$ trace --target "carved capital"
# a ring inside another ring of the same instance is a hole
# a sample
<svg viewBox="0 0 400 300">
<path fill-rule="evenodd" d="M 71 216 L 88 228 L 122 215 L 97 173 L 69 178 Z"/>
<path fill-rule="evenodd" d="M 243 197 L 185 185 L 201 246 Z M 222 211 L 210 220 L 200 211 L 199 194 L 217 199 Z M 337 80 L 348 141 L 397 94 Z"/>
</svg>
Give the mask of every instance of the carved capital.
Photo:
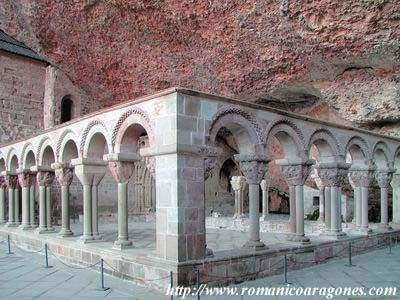
<svg viewBox="0 0 400 300">
<path fill-rule="evenodd" d="M 349 177 L 351 181 L 353 186 L 358 187 L 369 187 L 372 182 L 374 179 L 374 170 L 350 170 L 349 175 Z"/>
<path fill-rule="evenodd" d="M 51 185 L 54 179 L 54 172 L 46 171 L 38 171 L 36 177 L 37 181 L 39 186 L 46 186 L 46 187 Z"/>
<path fill-rule="evenodd" d="M 388 188 L 392 179 L 393 175 L 393 173 L 392 172 L 384 171 L 378 171 L 375 173 L 375 177 L 377 181 L 380 188 Z"/>
<path fill-rule="evenodd" d="M 269 187 L 269 182 L 267 180 L 263 179 L 260 184 L 261 189 L 262 191 L 266 191 Z"/>
<path fill-rule="evenodd" d="M 18 183 L 18 179 L 17 175 L 6 175 L 4 176 L 5 182 L 8 188 L 14 189 L 16 188 Z"/>
<path fill-rule="evenodd" d="M 7 188 L 7 184 L 5 179 L 4 176 L 0 176 L 0 188 L 4 189 Z"/>
<path fill-rule="evenodd" d="M 295 186 L 304 185 L 305 182 L 309 175 L 311 171 L 311 167 L 313 167 L 309 164 L 289 164 L 287 165 L 280 165 L 280 166 L 282 173 L 286 180 L 290 187 L 291 186 Z"/>
<path fill-rule="evenodd" d="M 29 171 L 24 171 L 18 174 L 18 181 L 20 186 L 23 187 L 30 187 L 30 182 L 31 178 L 30 173 Z"/>
<path fill-rule="evenodd" d="M 244 155 L 238 154 L 240 155 L 235 155 L 235 160 L 239 162 L 241 170 L 246 178 L 247 184 L 259 184 L 263 178 L 268 166 L 268 162 L 271 160 L 267 156 L 258 154 Z"/>
<path fill-rule="evenodd" d="M 327 187 L 337 186 L 337 187 L 341 186 L 345 186 L 347 184 L 347 180 L 348 170 L 351 164 L 343 163 L 320 163 L 316 168 L 317 175 L 321 180 L 323 185 Z"/>
<path fill-rule="evenodd" d="M 62 168 L 57 168 L 55 171 L 55 176 L 57 180 L 61 186 L 68 186 L 72 183 L 73 177 L 73 168 L 69 167 L 60 167 Z"/>
<path fill-rule="evenodd" d="M 244 177 L 242 176 L 233 176 L 231 180 L 232 189 L 235 191 L 244 190 L 246 181 Z"/>
<path fill-rule="evenodd" d="M 111 174 L 117 183 L 127 183 L 132 175 L 132 174 L 134 170 L 134 163 L 132 162 L 112 161 L 109 161 L 108 164 Z"/>
</svg>

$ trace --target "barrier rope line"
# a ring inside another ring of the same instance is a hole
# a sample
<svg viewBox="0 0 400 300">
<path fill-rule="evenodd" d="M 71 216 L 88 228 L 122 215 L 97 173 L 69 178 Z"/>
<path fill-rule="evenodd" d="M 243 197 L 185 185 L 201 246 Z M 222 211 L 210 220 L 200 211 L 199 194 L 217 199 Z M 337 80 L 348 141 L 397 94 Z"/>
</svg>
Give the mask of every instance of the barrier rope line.
<svg viewBox="0 0 400 300">
<path fill-rule="evenodd" d="M 1 242 L 0 240 L 0 244 L 6 242 L 6 240 L 2 240 Z"/>
<path fill-rule="evenodd" d="M 144 282 L 150 282 L 162 280 L 170 278 L 170 275 L 166 275 L 168 276 L 157 278 L 151 279 L 147 279 L 135 277 L 129 276 L 130 277 L 135 280 L 141 281 Z M 103 258 L 103 262 L 115 272 L 123 276 L 128 276 L 124 274 L 117 270 L 112 266 L 104 259 Z M 172 273 L 176 275 L 178 274 Z"/>
<path fill-rule="evenodd" d="M 66 262 L 65 262 L 55 254 L 53 253 L 49 246 L 48 248 L 47 248 L 50 253 L 51 254 L 61 263 L 66 266 L 73 269 L 78 269 L 78 270 L 91 268 L 99 264 L 102 261 L 99 261 L 93 264 L 86 266 L 81 267 L 68 265 Z"/>
</svg>

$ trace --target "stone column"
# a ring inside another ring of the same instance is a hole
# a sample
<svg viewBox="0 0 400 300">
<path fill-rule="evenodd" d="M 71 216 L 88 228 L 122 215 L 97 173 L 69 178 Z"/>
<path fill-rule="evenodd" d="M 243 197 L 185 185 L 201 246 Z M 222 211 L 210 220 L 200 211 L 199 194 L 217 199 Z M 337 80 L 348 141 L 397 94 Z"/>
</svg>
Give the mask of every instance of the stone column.
<svg viewBox="0 0 400 300">
<path fill-rule="evenodd" d="M 22 224 L 18 227 L 21 228 L 19 229 L 26 230 L 31 228 L 30 223 L 30 184 L 31 186 L 30 179 L 30 171 L 28 170 L 24 170 L 20 169 L 16 171 L 18 172 L 18 178 L 19 184 L 22 188 Z"/>
<path fill-rule="evenodd" d="M 48 228 L 47 219 L 48 215 L 47 211 L 50 209 L 47 206 L 49 201 L 46 201 L 47 195 L 46 187 L 53 181 L 53 176 L 54 176 L 53 172 L 48 169 L 42 169 L 42 171 L 40 167 L 32 167 L 33 171 L 37 171 L 36 179 L 39 186 L 39 226 L 36 231 L 36 233 L 40 234 L 48 232 Z"/>
<path fill-rule="evenodd" d="M 393 192 L 393 196 L 392 215 L 392 221 L 394 225 L 399 226 L 400 226 L 400 174 L 396 172 L 393 176 L 391 183 L 392 188 Z"/>
<path fill-rule="evenodd" d="M 245 187 L 246 182 L 244 177 L 242 176 L 233 176 L 231 180 L 232 189 L 234 190 L 235 198 L 235 205 L 234 218 L 242 218 L 244 217 L 243 204 L 243 191 Z"/>
<path fill-rule="evenodd" d="M 380 192 L 381 200 L 380 198 L 381 210 L 381 219 L 380 228 L 384 230 L 389 230 L 393 229 L 389 226 L 388 213 L 388 190 L 390 183 L 391 182 L 394 170 L 390 169 L 391 170 L 380 170 L 375 173 L 375 176 L 377 181 L 380 188 Z"/>
<path fill-rule="evenodd" d="M 7 226 L 9 227 L 13 227 L 17 226 L 15 220 L 15 203 L 14 198 L 15 192 L 15 188 L 17 184 L 18 179 L 16 175 L 6 174 L 4 177 L 6 185 L 7 185 L 8 189 L 8 199 L 9 203 L 8 204 L 8 219 Z M 4 172 L 7 173 L 9 172 Z"/>
<path fill-rule="evenodd" d="M 30 218 L 29 216 L 30 223 L 30 227 L 33 228 L 37 227 L 35 220 L 35 206 L 36 200 L 35 202 L 36 194 L 35 188 L 36 182 L 36 175 L 38 174 L 30 172 L 30 198 L 29 196 L 30 202 Z"/>
<path fill-rule="evenodd" d="M 5 181 L 4 176 L 0 176 L 0 225 L 6 224 L 7 220 L 6 219 L 6 194 L 5 190 L 7 186 L 7 185 Z"/>
<path fill-rule="evenodd" d="M 318 188 L 319 192 L 319 216 L 318 221 L 322 223 L 326 222 L 325 221 L 325 197 L 324 190 L 325 188 L 323 184 L 321 179 L 318 177 L 317 173 L 314 172 L 311 176 L 314 180 Z"/>
<path fill-rule="evenodd" d="M 50 175 L 48 177 L 45 183 L 46 197 L 46 224 L 47 232 L 54 232 L 55 230 L 53 226 L 52 228 L 52 215 L 51 196 L 51 188 L 54 178 L 54 172 L 49 172 Z"/>
<path fill-rule="evenodd" d="M 269 205 L 268 201 L 269 195 L 269 182 L 265 179 L 263 179 L 260 184 L 260 185 L 262 192 L 262 219 L 265 221 L 267 221 L 269 216 Z"/>
<path fill-rule="evenodd" d="M 326 163 L 320 162 L 316 168 L 319 176 L 322 182 L 325 187 L 329 187 L 330 195 L 330 227 L 327 227 L 327 231 L 322 234 L 337 238 L 343 238 L 346 234 L 342 231 L 341 206 L 341 187 L 345 185 L 348 169 L 350 165 L 342 162 Z M 327 195 L 328 193 L 324 194 Z"/>
<path fill-rule="evenodd" d="M 283 159 L 285 160 L 279 160 L 276 162 L 281 168 L 282 173 L 288 184 L 289 185 L 290 201 L 292 215 L 290 219 L 291 226 L 290 227 L 292 236 L 289 236 L 289 240 L 306 244 L 310 242 L 309 238 L 305 236 L 304 227 L 304 184 L 309 175 L 311 171 L 311 167 L 314 162 L 313 160 L 308 161 L 304 162 L 293 162 Z M 295 213 L 293 213 L 293 201 L 295 204 Z M 294 223 L 295 225 L 295 234 L 293 235 Z M 295 219 L 295 222 L 292 220 Z"/>
<path fill-rule="evenodd" d="M 17 182 L 14 191 L 14 210 L 15 214 L 14 217 L 16 226 L 21 224 L 19 215 L 20 209 L 20 201 L 19 203 L 20 195 L 20 188 L 18 180 L 18 175 L 17 178 Z"/>
<path fill-rule="evenodd" d="M 61 217 L 62 227 L 60 233 L 59 231 L 59 236 L 64 237 L 68 237 L 74 235 L 70 228 L 70 214 L 69 210 L 70 206 L 69 194 L 70 186 L 72 182 L 73 178 L 73 168 L 68 164 L 58 163 L 54 163 L 56 164 L 52 164 L 52 168 L 55 169 L 55 175 L 57 180 L 61 187 Z"/>
<path fill-rule="evenodd" d="M 244 247 L 254 251 L 266 249 L 265 244 L 260 239 L 260 222 L 259 199 L 259 190 L 261 181 L 267 169 L 268 162 L 270 161 L 265 155 L 257 154 L 252 154 L 248 155 L 244 154 L 237 154 L 234 159 L 240 163 L 241 170 L 243 173 L 249 186 L 249 219 L 250 223 L 249 234 L 249 238 Z"/>
<path fill-rule="evenodd" d="M 331 189 L 329 186 L 325 186 L 324 189 L 325 210 L 325 226 L 326 230 L 330 231 L 331 225 Z"/>
<path fill-rule="evenodd" d="M 370 167 L 366 166 L 352 166 L 349 175 L 353 184 L 361 190 L 360 197 L 361 201 L 358 202 L 357 207 L 357 214 L 358 218 L 361 222 L 357 229 L 361 233 L 367 234 L 373 231 L 368 228 L 368 189 L 370 185 L 374 178 L 374 169 Z"/>
<path fill-rule="evenodd" d="M 135 167 L 134 163 L 141 161 L 140 156 L 133 154 L 126 154 L 118 153 L 120 154 L 113 153 L 104 156 L 104 160 L 108 161 L 108 165 L 111 173 L 118 185 L 118 239 L 114 243 L 113 248 L 120 250 L 132 247 L 132 243 L 129 239 L 128 224 L 128 183 L 133 173 Z"/>
<path fill-rule="evenodd" d="M 72 166 L 74 166 L 75 173 L 77 177 L 80 181 L 83 186 L 83 206 L 84 222 L 83 235 L 81 236 L 79 241 L 82 243 L 87 243 L 95 241 L 95 237 L 93 233 L 93 221 L 92 194 L 93 190 L 92 187 L 94 183 L 97 183 L 98 178 L 103 178 L 105 173 L 105 168 L 107 163 L 102 160 L 87 158 L 76 158 L 71 161 Z"/>
<path fill-rule="evenodd" d="M 92 222 L 93 236 L 95 240 L 100 240 L 103 238 L 102 237 L 99 232 L 98 225 L 98 187 L 101 181 L 104 177 L 106 173 L 99 174 L 95 175 L 93 179 L 92 192 Z"/>
</svg>

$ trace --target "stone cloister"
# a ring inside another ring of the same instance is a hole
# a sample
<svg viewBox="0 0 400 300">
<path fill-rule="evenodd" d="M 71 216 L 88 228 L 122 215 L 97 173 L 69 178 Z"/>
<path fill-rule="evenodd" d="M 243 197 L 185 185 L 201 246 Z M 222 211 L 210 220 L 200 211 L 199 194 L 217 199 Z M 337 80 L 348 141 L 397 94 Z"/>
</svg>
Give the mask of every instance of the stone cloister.
<svg viewBox="0 0 400 300">
<path fill-rule="evenodd" d="M 353 237 L 369 240 L 383 238 L 388 231 L 397 234 L 396 225 L 400 226 L 400 139 L 327 122 L 263 106 L 180 88 L 173 88 L 144 98 L 114 106 L 73 120 L 22 140 L 1 146 L 1 152 L 0 234 L 13 234 L 21 244 L 38 244 L 45 241 L 59 246 L 59 253 L 80 263 L 90 263 L 90 259 L 70 254 L 79 251 L 96 255 L 106 255 L 116 261 L 121 273 L 144 280 L 173 272 L 177 274 L 175 283 L 193 284 L 192 267 L 198 268 L 204 277 L 215 275 L 240 278 L 249 274 L 263 276 L 271 273 L 269 259 L 283 254 L 260 237 L 260 219 L 268 219 L 268 165 L 272 160 L 279 166 L 289 186 L 290 208 L 288 243 L 287 250 L 293 247 L 319 250 L 318 245 L 305 231 L 304 212 L 304 183 L 311 176 L 318 184 L 321 192 L 320 207 L 320 221 L 324 221 L 324 229 L 319 235 L 339 246 L 341 241 Z M 206 224 L 205 183 L 223 152 L 216 142 L 221 131 L 229 132 L 235 141 L 238 151 L 233 158 L 239 165 L 242 176 L 232 178 L 232 189 L 235 194 L 235 218 L 245 215 L 241 191 L 248 184 L 249 198 L 247 240 L 234 254 L 207 247 L 208 239 Z M 140 211 L 155 210 L 155 252 L 135 254 L 127 251 L 136 247 L 129 232 L 128 203 L 130 182 L 138 182 L 143 179 L 147 188 L 138 206 Z M 99 188 L 106 173 L 110 173 L 115 182 L 118 220 L 116 227 L 119 235 L 112 245 L 97 250 L 95 245 L 103 240 L 98 217 Z M 70 186 L 75 176 L 82 186 L 83 202 L 83 234 L 76 239 L 70 225 Z M 354 189 L 354 228 L 349 232 L 342 228 L 340 193 L 345 186 Z M 376 180 L 380 187 L 381 223 L 378 230 L 371 230 L 368 218 L 369 189 Z M 54 185 L 60 186 L 61 195 L 61 230 L 55 233 L 50 210 Z M 276 159 L 267 148 L 274 138 L 278 140 L 284 156 Z M 166 286 L 169 280 L 164 280 L 153 285 Z M 393 215 L 389 217 L 388 208 L 392 202 Z M 321 261 L 333 255 L 324 253 Z"/>
</svg>

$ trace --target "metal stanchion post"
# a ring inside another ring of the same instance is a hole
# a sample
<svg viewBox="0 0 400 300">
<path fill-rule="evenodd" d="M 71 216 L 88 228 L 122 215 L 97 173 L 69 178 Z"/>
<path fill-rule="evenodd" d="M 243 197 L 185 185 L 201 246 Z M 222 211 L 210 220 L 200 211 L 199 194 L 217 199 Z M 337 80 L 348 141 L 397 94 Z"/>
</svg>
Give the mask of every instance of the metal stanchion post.
<svg viewBox="0 0 400 300">
<path fill-rule="evenodd" d="M 200 300 L 200 294 L 199 290 L 200 286 L 200 273 L 198 269 L 196 269 L 196 279 L 197 295 L 197 299 Z"/>
<path fill-rule="evenodd" d="M 99 290 L 105 291 L 110 289 L 109 287 L 105 287 L 104 280 L 104 261 L 101 257 L 101 288 Z"/>
<path fill-rule="evenodd" d="M 48 247 L 46 243 L 45 246 L 45 260 L 46 266 L 44 267 L 49 268 L 51 268 L 51 266 L 49 266 L 48 261 Z"/>
<path fill-rule="evenodd" d="M 11 248 L 10 237 L 8 234 L 7 238 L 8 244 L 8 254 L 10 255 L 14 253 L 11 252 Z"/>
<path fill-rule="evenodd" d="M 346 266 L 350 267 L 354 267 L 356 265 L 352 264 L 352 246 L 351 241 L 349 241 L 348 254 L 348 264 Z"/>
<path fill-rule="evenodd" d="M 284 270 L 284 283 L 282 284 L 286 285 L 290 285 L 292 283 L 288 282 L 287 277 L 287 255 L 284 255 L 284 266 L 283 264 Z"/>
<path fill-rule="evenodd" d="M 171 295 L 171 300 L 173 300 L 173 273 L 171 270 L 170 275 L 170 284 L 172 292 Z"/>
</svg>

